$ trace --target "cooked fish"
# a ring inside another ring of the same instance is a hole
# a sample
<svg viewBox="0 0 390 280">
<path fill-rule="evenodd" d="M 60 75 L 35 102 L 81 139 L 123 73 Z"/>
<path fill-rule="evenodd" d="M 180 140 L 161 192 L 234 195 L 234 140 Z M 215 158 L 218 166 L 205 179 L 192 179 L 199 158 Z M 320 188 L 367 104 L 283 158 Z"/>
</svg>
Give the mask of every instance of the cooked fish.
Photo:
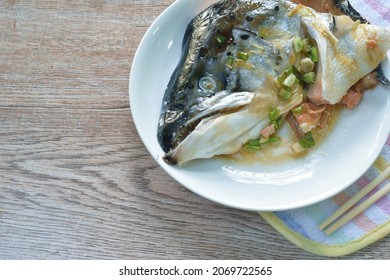
<svg viewBox="0 0 390 280">
<path fill-rule="evenodd" d="M 335 104 L 341 101 L 342 98 L 350 87 L 376 68 L 387 52 L 390 47 L 390 31 L 386 29 L 380 29 L 375 26 L 367 24 L 360 24 L 345 16 L 340 16 L 334 17 L 330 15 L 328 20 L 322 23 L 323 15 L 313 13 L 308 16 L 302 17 L 302 22 L 306 28 L 311 38 L 315 40 L 318 46 L 320 57 L 317 73 L 317 78 L 316 83 L 311 86 L 308 91 L 308 96 L 315 104 L 322 104 L 326 103 Z M 333 17 L 333 32 L 324 31 L 323 26 L 331 20 L 330 17 Z M 300 14 L 304 11 L 300 9 Z"/>
<path fill-rule="evenodd" d="M 309 93 L 323 102 L 334 103 L 344 95 L 347 89 L 363 76 L 376 68 L 390 47 L 390 31 L 382 28 L 356 23 L 349 19 L 318 13 L 307 7 L 284 0 L 223 0 L 211 6 L 192 20 L 188 27 L 184 37 L 182 58 L 172 76 L 164 95 L 158 129 L 158 139 L 162 148 L 166 153 L 164 159 L 172 165 L 200 158 L 208 158 L 218 155 L 235 153 L 249 140 L 258 138 L 260 131 L 270 123 L 269 112 L 275 109 L 282 116 L 301 103 L 306 93 L 305 85 L 299 83 L 294 86 L 288 99 L 282 98 L 280 94 L 281 86 L 278 77 L 282 76 L 290 66 L 297 64 L 300 58 L 294 50 L 294 39 L 309 37 L 318 45 L 319 57 L 316 82 L 309 89 Z M 335 86 L 338 82 L 342 82 L 342 87 Z M 374 47 L 368 47 L 371 41 Z M 340 74 L 344 78 L 339 81 Z"/>
<path fill-rule="evenodd" d="M 385 29 L 379 29 L 375 26 L 369 25 L 367 21 L 345 0 L 334 0 L 334 6 L 341 10 L 336 14 L 344 14 L 346 15 L 334 16 L 328 13 L 328 23 L 333 18 L 332 32 L 331 36 L 323 36 L 321 28 L 318 28 L 318 23 L 325 14 L 313 13 L 312 15 L 303 17 L 302 22 L 306 27 L 311 38 L 316 39 L 321 57 L 317 74 L 325 76 L 317 80 L 316 83 L 310 87 L 308 94 L 309 99 L 318 105 L 327 103 L 334 104 L 340 102 L 342 98 L 350 87 L 356 83 L 363 77 L 375 69 L 377 73 L 377 77 L 380 82 L 386 85 L 390 85 L 388 79 L 384 76 L 382 71 L 378 64 L 384 57 L 388 49 L 389 31 Z M 300 9 L 301 13 L 305 13 L 306 9 Z M 326 4 L 333 2 L 328 0 Z"/>
</svg>

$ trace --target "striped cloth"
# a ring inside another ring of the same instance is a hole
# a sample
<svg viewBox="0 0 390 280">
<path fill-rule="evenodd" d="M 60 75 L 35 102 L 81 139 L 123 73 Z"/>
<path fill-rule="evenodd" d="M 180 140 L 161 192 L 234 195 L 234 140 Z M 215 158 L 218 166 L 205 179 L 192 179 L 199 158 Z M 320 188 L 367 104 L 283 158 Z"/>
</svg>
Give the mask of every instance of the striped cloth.
<svg viewBox="0 0 390 280">
<path fill-rule="evenodd" d="M 359 11 L 370 23 L 382 26 L 390 26 L 390 0 L 348 0 L 358 12 Z"/>
<path fill-rule="evenodd" d="M 377 201 L 374 205 L 336 231 L 332 234 L 328 236 L 317 227 L 342 204 L 357 192 L 386 168 L 390 165 L 390 136 L 380 155 L 373 166 L 357 181 L 346 190 L 332 198 L 310 206 L 294 210 L 271 213 L 260 213 L 263 217 L 269 223 L 288 239 L 303 249 L 318 255 L 331 256 L 338 256 L 350 254 L 390 234 L 390 194 Z M 370 23 L 384 26 L 390 26 L 390 0 L 350 0 L 350 2 Z M 378 187 L 382 187 L 389 182 L 387 180 Z"/>
<path fill-rule="evenodd" d="M 288 239 L 300 247 L 315 254 L 327 256 L 338 256 L 350 254 L 390 234 L 390 193 L 379 200 L 372 206 L 329 236 L 319 229 L 319 225 L 341 205 L 382 172 L 390 165 L 390 136 L 380 155 L 371 168 L 357 181 L 346 190 L 331 198 L 316 204 L 306 207 L 293 210 L 270 213 L 260 213 L 263 217 L 269 223 Z M 390 181 L 387 180 L 378 187 L 382 187 Z"/>
</svg>

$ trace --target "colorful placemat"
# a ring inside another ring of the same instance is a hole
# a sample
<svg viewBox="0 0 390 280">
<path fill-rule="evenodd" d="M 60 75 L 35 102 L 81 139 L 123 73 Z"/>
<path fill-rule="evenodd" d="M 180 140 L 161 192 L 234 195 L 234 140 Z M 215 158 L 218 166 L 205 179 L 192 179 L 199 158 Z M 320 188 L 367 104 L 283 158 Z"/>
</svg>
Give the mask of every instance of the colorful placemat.
<svg viewBox="0 0 390 280">
<path fill-rule="evenodd" d="M 292 242 L 305 250 L 318 255 L 329 256 L 337 256 L 348 255 L 377 241 L 390 234 L 390 194 L 378 200 L 375 204 L 333 233 L 328 235 L 319 229 L 319 225 L 341 205 L 382 172 L 390 165 L 390 136 L 380 155 L 371 168 L 356 182 L 343 192 L 331 198 L 311 206 L 293 210 L 287 211 L 268 213 L 259 213 L 263 218 L 283 235 Z M 353 7 L 358 11 L 371 23 L 383 26 L 390 26 L 390 1 L 386 0 L 349 0 Z M 387 180 L 377 187 L 380 188 L 389 182 Z"/>
<path fill-rule="evenodd" d="M 327 236 L 323 231 L 319 229 L 319 225 L 329 216 L 342 204 L 387 168 L 390 164 L 390 136 L 387 142 L 378 158 L 372 167 L 356 182 L 343 192 L 331 198 L 316 204 L 303 208 L 287 211 L 268 213 L 260 213 L 263 218 L 283 235 L 292 242 L 305 250 L 318 255 L 329 256 L 340 256 L 352 253 L 373 243 L 390 234 L 390 193 L 379 200 L 372 206 L 339 229 Z M 382 187 L 390 180 L 387 180 L 377 187 Z"/>
<path fill-rule="evenodd" d="M 351 4 L 361 15 L 371 23 L 381 26 L 390 26 L 390 1 L 386 0 L 348 0 Z M 339 1 L 341 0 L 336 0 Z"/>
</svg>

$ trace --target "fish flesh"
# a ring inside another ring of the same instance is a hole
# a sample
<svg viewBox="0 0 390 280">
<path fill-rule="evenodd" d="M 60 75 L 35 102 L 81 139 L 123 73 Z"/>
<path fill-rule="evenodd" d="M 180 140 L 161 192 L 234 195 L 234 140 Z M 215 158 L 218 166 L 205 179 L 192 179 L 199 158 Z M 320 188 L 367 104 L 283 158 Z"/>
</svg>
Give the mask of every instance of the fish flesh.
<svg viewBox="0 0 390 280">
<path fill-rule="evenodd" d="M 270 112 L 276 110 L 282 117 L 309 97 L 320 103 L 334 104 L 339 102 L 348 89 L 361 78 L 375 69 L 383 59 L 390 46 L 390 33 L 388 29 L 356 22 L 345 16 L 336 16 L 326 13 L 318 13 L 313 9 L 285 0 L 222 0 L 212 5 L 198 15 L 190 22 L 184 35 L 181 58 L 169 82 L 163 98 L 157 134 L 158 140 L 165 154 L 164 159 L 168 164 L 181 164 L 190 160 L 237 153 L 247 141 L 258 138 L 261 130 L 270 125 Z M 317 78 L 310 86 L 300 83 L 295 83 L 288 99 L 280 97 L 281 86 L 279 78 L 300 59 L 296 52 L 294 42 L 295 38 L 308 38 L 316 44 L 319 52 L 316 68 Z"/>
</svg>

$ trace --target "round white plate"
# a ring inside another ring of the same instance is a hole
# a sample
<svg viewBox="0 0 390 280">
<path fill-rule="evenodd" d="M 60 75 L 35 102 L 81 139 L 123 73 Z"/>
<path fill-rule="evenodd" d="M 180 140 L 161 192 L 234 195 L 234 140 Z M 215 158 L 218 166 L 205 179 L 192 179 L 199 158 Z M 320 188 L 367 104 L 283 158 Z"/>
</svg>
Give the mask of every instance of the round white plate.
<svg viewBox="0 0 390 280">
<path fill-rule="evenodd" d="M 330 135 L 321 145 L 304 158 L 279 164 L 247 164 L 233 163 L 227 160 L 214 158 L 194 161 L 181 167 L 167 165 L 162 159 L 164 154 L 157 140 L 157 126 L 163 96 L 170 77 L 180 58 L 182 40 L 186 27 L 190 20 L 217 0 L 177 0 L 159 16 L 147 32 L 141 42 L 134 59 L 130 77 L 129 89 L 131 109 L 135 124 L 141 138 L 151 155 L 166 172 L 181 184 L 193 192 L 210 200 L 227 206 L 246 210 L 269 211 L 286 210 L 309 205 L 333 196 L 346 188 L 361 176 L 372 164 L 379 154 L 388 137 L 390 129 L 390 91 L 381 85 L 365 95 L 361 104 L 352 111 L 344 110 Z M 390 67 L 387 59 L 384 66 L 386 75 L 390 77 Z"/>
</svg>

